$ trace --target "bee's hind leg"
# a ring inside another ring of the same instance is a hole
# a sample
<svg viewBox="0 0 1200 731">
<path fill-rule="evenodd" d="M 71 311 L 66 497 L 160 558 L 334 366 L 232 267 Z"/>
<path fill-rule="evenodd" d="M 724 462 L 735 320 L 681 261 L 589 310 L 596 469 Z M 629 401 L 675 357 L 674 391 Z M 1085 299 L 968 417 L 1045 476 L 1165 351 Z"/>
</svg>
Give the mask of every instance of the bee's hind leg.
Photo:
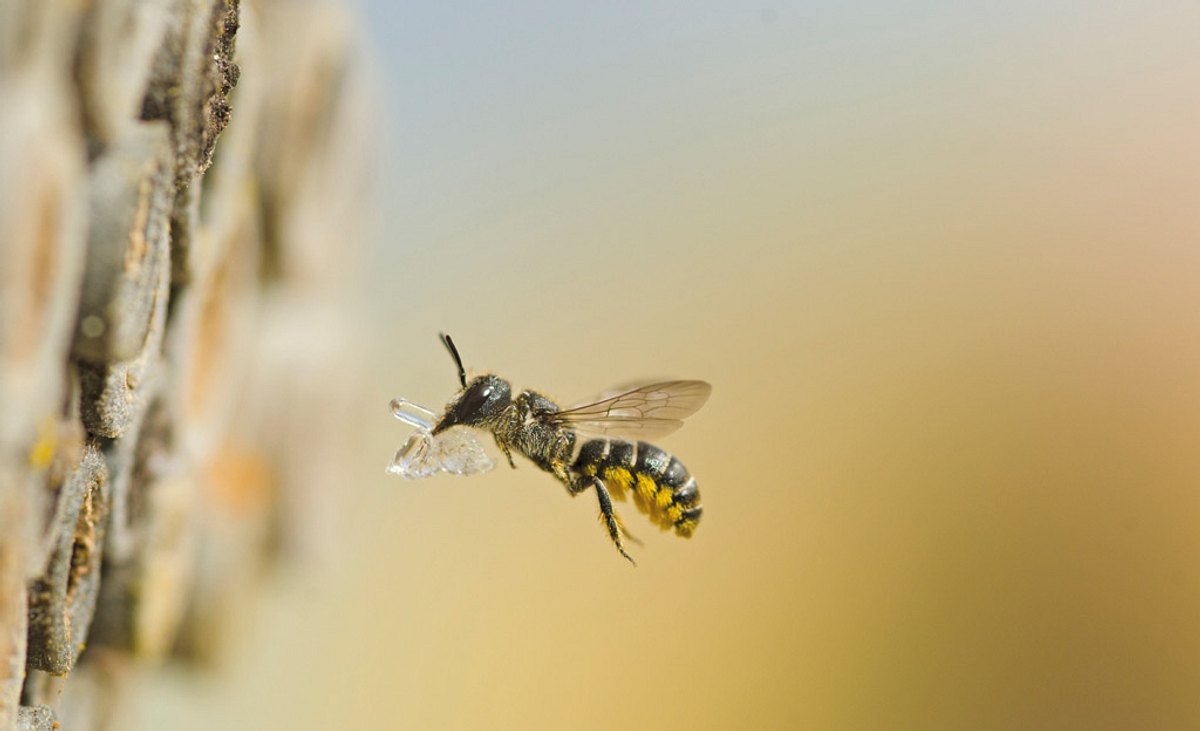
<svg viewBox="0 0 1200 731">
<path fill-rule="evenodd" d="M 643 542 L 629 531 L 623 520 L 619 516 L 614 513 L 614 517 L 621 533 L 624 537 L 632 543 L 639 546 L 644 546 Z"/>
<path fill-rule="evenodd" d="M 636 566 L 636 562 L 624 549 L 621 538 L 622 533 L 628 534 L 614 512 L 610 495 L 602 480 L 594 477 L 581 477 L 572 484 L 569 489 L 573 495 L 578 494 L 590 487 L 594 487 L 598 499 L 602 520 L 606 527 L 610 537 L 620 554 Z M 631 537 L 631 540 L 637 541 Z"/>
</svg>

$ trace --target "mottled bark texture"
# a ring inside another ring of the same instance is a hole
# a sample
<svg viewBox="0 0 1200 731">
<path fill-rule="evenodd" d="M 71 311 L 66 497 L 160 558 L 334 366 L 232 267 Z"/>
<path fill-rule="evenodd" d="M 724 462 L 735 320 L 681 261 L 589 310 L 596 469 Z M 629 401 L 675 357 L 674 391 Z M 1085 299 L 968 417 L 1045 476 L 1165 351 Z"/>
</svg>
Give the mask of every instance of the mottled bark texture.
<svg viewBox="0 0 1200 731">
<path fill-rule="evenodd" d="M 213 662 L 229 617 L 252 598 L 273 555 L 307 554 L 334 506 L 317 504 L 337 479 L 346 427 L 327 412 L 354 377 L 355 319 L 344 301 L 361 233 L 372 110 L 351 21 L 337 4 L 271 0 L 0 0 L 0 728 L 122 729 L 134 662 Z"/>
</svg>

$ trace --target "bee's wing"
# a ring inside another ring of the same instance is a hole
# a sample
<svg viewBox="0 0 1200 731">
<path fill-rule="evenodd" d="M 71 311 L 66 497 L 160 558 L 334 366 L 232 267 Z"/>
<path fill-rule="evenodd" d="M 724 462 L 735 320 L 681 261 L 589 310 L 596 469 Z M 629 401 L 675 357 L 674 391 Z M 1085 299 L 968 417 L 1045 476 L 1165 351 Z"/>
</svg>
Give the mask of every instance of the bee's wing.
<svg viewBox="0 0 1200 731">
<path fill-rule="evenodd" d="M 646 386 L 663 384 L 672 380 L 668 378 L 642 378 L 621 383 L 612 387 L 589 399 L 571 404 L 566 410 L 571 411 L 586 406 L 609 400 Z"/>
<path fill-rule="evenodd" d="M 571 428 L 580 432 L 601 436 L 618 435 L 638 439 L 656 438 L 670 433 L 682 426 L 683 420 L 703 406 L 711 393 L 711 385 L 704 381 L 692 380 L 677 380 L 653 383 L 632 388 L 611 396 L 546 415 L 549 422 Z"/>
</svg>

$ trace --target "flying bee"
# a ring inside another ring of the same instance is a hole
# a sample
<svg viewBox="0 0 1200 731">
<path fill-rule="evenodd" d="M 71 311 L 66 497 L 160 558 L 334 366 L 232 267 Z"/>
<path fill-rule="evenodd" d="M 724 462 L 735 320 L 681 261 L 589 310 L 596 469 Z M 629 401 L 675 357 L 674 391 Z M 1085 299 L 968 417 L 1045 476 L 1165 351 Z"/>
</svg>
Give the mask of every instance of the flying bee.
<svg viewBox="0 0 1200 731">
<path fill-rule="evenodd" d="M 667 435 L 682 426 L 682 420 L 697 411 L 711 395 L 711 385 L 697 380 L 666 381 L 622 389 L 587 403 L 564 409 L 542 394 L 527 389 L 513 399 L 511 383 L 490 373 L 467 380 L 460 354 L 448 334 L 439 336 L 454 360 L 462 388 L 448 404 L 444 413 L 423 436 L 427 454 L 440 453 L 442 462 L 427 461 L 429 468 L 415 477 L 438 471 L 438 464 L 453 464 L 455 452 L 473 450 L 476 446 L 458 436 L 452 445 L 431 448 L 453 427 L 472 427 L 489 432 L 514 469 L 513 451 L 523 455 L 541 469 L 554 475 L 573 497 L 592 488 L 597 496 L 601 517 L 609 536 L 621 555 L 633 562 L 624 547 L 622 536 L 634 540 L 613 510 L 613 500 L 623 501 L 630 495 L 637 508 L 665 530 L 673 528 L 678 536 L 691 537 L 703 512 L 695 479 L 677 458 L 642 440 Z"/>
</svg>

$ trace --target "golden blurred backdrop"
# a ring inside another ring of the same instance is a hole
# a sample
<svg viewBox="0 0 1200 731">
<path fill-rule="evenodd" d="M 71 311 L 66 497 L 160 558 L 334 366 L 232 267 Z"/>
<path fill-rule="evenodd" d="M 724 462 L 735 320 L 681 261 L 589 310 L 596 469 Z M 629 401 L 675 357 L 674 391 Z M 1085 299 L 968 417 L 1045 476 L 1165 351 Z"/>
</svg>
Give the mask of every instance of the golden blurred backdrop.
<svg viewBox="0 0 1200 731">
<path fill-rule="evenodd" d="M 1200 247 L 1200 107 L 1195 4 L 1054 3 L 778 4 L 737 8 L 716 4 L 406 8 L 370 1 L 362 9 L 377 46 L 377 78 L 392 101 L 379 161 L 381 224 L 362 265 L 360 304 L 372 349 L 360 355 L 366 377 L 333 423 L 354 422 L 356 448 L 331 491 L 327 552 L 318 565 L 291 565 L 241 627 L 223 673 L 153 676 L 136 712 L 147 727 L 226 728 L 1188 728 L 1200 725 L 1200 460 Z M 436 332 L 453 334 L 468 366 L 573 402 L 635 377 L 678 376 L 712 381 L 712 401 L 663 444 L 698 476 L 706 514 L 693 540 L 660 533 L 624 503 L 638 566 L 632 569 L 607 542 L 590 493 L 575 500 L 527 462 L 479 476 L 405 482 L 382 469 L 408 434 L 386 409 L 397 394 L 440 409 L 458 383 Z"/>
</svg>

